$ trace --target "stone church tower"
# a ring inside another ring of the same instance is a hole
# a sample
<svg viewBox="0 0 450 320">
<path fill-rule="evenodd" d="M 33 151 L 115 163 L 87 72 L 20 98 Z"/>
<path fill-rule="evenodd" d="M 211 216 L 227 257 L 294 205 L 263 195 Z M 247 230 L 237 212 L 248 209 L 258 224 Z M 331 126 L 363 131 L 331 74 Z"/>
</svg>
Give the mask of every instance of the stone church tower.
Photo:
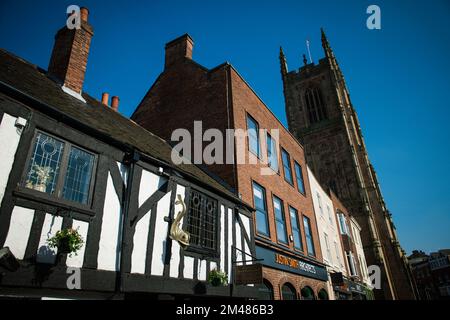
<svg viewBox="0 0 450 320">
<path fill-rule="evenodd" d="M 323 30 L 322 31 L 322 43 L 326 58 L 321 59 L 317 65 L 313 63 L 308 64 L 307 59 L 303 56 L 304 66 L 297 70 L 289 72 L 284 54 L 280 47 L 280 61 L 289 130 L 305 146 L 307 162 L 322 185 L 331 188 L 362 227 L 361 235 L 368 265 L 378 265 L 381 270 L 381 290 L 373 290 L 378 299 L 415 299 L 414 288 L 405 254 L 399 243 L 391 216 L 385 205 L 374 169 L 369 159 L 357 115 L 351 101 L 344 77 Z"/>
</svg>

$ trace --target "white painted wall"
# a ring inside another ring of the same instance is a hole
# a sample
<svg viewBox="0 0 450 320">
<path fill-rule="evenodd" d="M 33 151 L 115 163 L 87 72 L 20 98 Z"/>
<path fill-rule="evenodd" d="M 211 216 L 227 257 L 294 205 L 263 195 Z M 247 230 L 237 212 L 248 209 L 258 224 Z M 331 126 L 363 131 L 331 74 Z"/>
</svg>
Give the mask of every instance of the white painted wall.
<svg viewBox="0 0 450 320">
<path fill-rule="evenodd" d="M 51 237 L 55 236 L 57 232 L 61 230 L 62 226 L 63 218 L 59 216 L 52 215 L 47 213 L 45 216 L 43 227 L 41 233 L 37 254 L 36 261 L 40 263 L 44 263 L 53 264 L 56 258 L 57 250 L 56 248 L 50 248 L 47 242 Z"/>
<path fill-rule="evenodd" d="M 206 269 L 207 263 L 206 265 L 206 260 L 198 260 L 198 279 L 202 281 L 206 281 L 206 275 L 207 271 Z"/>
<path fill-rule="evenodd" d="M 145 269 L 147 254 L 147 248 L 149 232 L 150 219 L 154 213 L 149 210 L 136 225 L 133 241 L 133 250 L 131 260 L 131 273 L 145 274 Z M 168 180 L 143 169 L 140 184 L 138 202 L 140 207 L 150 196 L 156 192 L 159 187 Z M 123 175 L 124 178 L 127 175 Z"/>
<path fill-rule="evenodd" d="M 21 136 L 22 130 L 18 129 L 15 125 L 17 118 L 10 115 L 6 113 L 4 113 L 0 126 L 0 135 L 1 157 L 2 160 L 0 168 L 0 204 L 1 204 L 7 184 L 11 170 L 13 165 L 15 156 L 19 142 Z"/>
<path fill-rule="evenodd" d="M 240 217 L 243 223 L 243 225 L 248 236 L 251 240 L 250 220 L 251 219 L 242 214 L 240 214 Z M 245 247 L 244 249 L 246 254 L 252 255 L 249 247 L 246 241 L 245 242 Z M 251 258 L 250 256 L 246 256 L 246 260 L 252 259 Z"/>
<path fill-rule="evenodd" d="M 185 256 L 184 259 L 184 265 L 183 274 L 183 278 L 189 279 L 193 279 L 194 277 L 194 261 L 195 261 L 193 257 Z"/>
<path fill-rule="evenodd" d="M 121 226 L 120 227 L 121 215 L 121 205 L 117 196 L 110 173 L 108 171 L 108 176 L 106 193 L 103 214 L 101 232 L 99 247 L 98 258 L 97 256 L 98 269 L 103 270 L 118 271 L 117 260 L 119 253 L 117 252 L 118 246 L 118 238 Z"/>
<path fill-rule="evenodd" d="M 157 203 L 157 213 L 155 227 L 155 233 L 153 245 L 153 254 L 151 268 L 151 274 L 161 276 L 163 275 L 164 267 L 165 251 L 166 241 L 168 233 L 168 223 L 163 219 L 169 215 L 171 194 L 173 192 L 169 192 Z"/>
<path fill-rule="evenodd" d="M 84 242 L 83 246 L 81 248 L 77 253 L 78 254 L 72 254 L 72 256 L 67 256 L 66 264 L 68 267 L 81 268 L 83 267 L 83 264 L 86 246 L 86 241 L 88 233 L 89 226 L 89 222 L 81 221 L 74 219 L 72 225 L 72 229 L 78 230 L 78 231 L 82 238 Z"/>
<path fill-rule="evenodd" d="M 358 260 L 362 274 L 360 275 L 363 281 L 366 285 L 372 285 L 368 274 L 368 268 L 364 253 L 364 250 L 362 244 L 361 238 L 360 236 L 361 228 L 357 222 L 353 217 L 351 217 L 350 222 L 352 230 L 353 238 L 356 249 L 356 257 L 353 257 Z"/>
<path fill-rule="evenodd" d="M 34 215 L 34 210 L 17 206 L 16 205 L 13 209 L 9 227 L 4 247 L 9 247 L 11 251 L 17 259 L 22 260 L 24 257 L 33 221 Z"/>
<path fill-rule="evenodd" d="M 341 272 L 346 276 L 345 259 L 342 252 L 342 248 L 340 240 L 339 229 L 335 215 L 335 210 L 331 199 L 327 193 L 322 188 L 309 167 L 307 169 L 309 178 L 315 214 L 316 218 L 323 258 L 325 263 L 330 267 L 329 269 L 336 272 Z M 328 243 L 330 254 L 329 257 L 326 244 L 325 233 L 328 238 Z M 320 210 L 319 205 L 318 194 L 320 195 L 322 211 Z M 336 252 L 335 243 L 338 245 L 338 252 Z"/>
<path fill-rule="evenodd" d="M 228 209 L 228 241 L 227 245 L 228 255 L 228 268 L 229 272 L 228 273 L 229 283 L 231 283 L 232 277 L 232 250 L 233 240 L 232 233 L 233 215 L 233 211 L 232 209 Z"/>
<path fill-rule="evenodd" d="M 220 211 L 220 231 L 221 229 L 220 238 L 220 270 L 224 272 L 225 270 L 225 254 L 227 247 L 226 249 L 225 236 L 225 207 L 221 204 Z"/>
<path fill-rule="evenodd" d="M 243 250 L 242 245 L 242 238 L 241 229 L 240 225 L 238 221 L 235 221 L 236 235 L 236 243 L 235 247 L 237 248 L 236 251 L 236 258 L 237 264 L 235 265 L 242 265 L 241 261 L 246 260 L 245 258 L 245 254 L 244 254 L 239 250 Z"/>
</svg>

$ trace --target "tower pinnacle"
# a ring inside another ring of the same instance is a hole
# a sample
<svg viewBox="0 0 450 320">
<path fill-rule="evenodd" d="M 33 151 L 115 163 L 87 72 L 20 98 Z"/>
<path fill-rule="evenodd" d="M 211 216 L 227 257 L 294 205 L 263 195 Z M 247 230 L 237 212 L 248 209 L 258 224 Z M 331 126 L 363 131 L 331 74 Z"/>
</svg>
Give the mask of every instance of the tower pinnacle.
<svg viewBox="0 0 450 320">
<path fill-rule="evenodd" d="M 288 71 L 288 68 L 286 58 L 283 51 L 282 47 L 280 45 L 280 51 L 279 56 L 280 62 L 281 72 L 283 79 L 287 75 Z"/>
</svg>

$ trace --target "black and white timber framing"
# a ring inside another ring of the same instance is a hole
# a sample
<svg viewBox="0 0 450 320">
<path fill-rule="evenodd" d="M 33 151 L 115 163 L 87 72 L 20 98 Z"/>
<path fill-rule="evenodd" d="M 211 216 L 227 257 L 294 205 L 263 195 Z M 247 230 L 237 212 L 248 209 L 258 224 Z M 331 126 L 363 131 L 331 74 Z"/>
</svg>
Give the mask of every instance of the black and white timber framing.
<svg viewBox="0 0 450 320">
<path fill-rule="evenodd" d="M 218 267 L 232 277 L 232 261 L 249 260 L 231 246 L 255 256 L 252 209 L 218 184 L 202 177 L 199 168 L 178 168 L 166 160 L 171 148 L 152 134 L 140 128 L 135 133 L 124 130 L 123 126 L 138 127 L 130 121 L 86 95 L 86 104 L 65 93 L 39 70 L 25 62 L 1 50 L 0 77 L 0 150 L 2 162 L 0 168 L 0 248 L 7 246 L 21 263 L 18 271 L 0 271 L 0 295 L 70 298 L 120 298 L 130 294 L 227 296 L 231 292 L 227 287 L 219 288 L 209 286 L 206 282 L 209 271 Z M 24 187 L 22 181 L 36 129 L 93 152 L 97 156 L 91 203 L 85 206 L 52 199 Z M 217 255 L 205 255 L 195 251 L 182 249 L 178 243 L 169 238 L 170 225 L 181 206 L 175 204 L 175 197 L 180 194 L 187 205 L 192 188 L 216 200 L 218 204 L 217 229 Z M 86 242 L 76 256 L 61 256 L 48 247 L 47 239 L 63 228 L 77 228 Z M 67 279 L 71 274 L 66 271 L 68 267 L 81 270 L 81 289 L 67 290 Z M 256 286 L 236 286 L 233 291 L 233 296 L 245 298 L 255 297 Z M 12 75 L 6 71 L 12 64 L 17 75 Z"/>
</svg>

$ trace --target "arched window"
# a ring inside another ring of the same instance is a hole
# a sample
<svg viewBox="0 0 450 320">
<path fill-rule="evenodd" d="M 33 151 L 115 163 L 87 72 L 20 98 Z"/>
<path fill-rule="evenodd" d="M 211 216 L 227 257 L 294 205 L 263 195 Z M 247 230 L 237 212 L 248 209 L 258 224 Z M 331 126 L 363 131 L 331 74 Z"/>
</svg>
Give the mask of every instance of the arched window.
<svg viewBox="0 0 450 320">
<path fill-rule="evenodd" d="M 313 300 L 315 299 L 313 290 L 309 287 L 308 286 L 301 289 L 301 295 L 304 300 Z"/>
<path fill-rule="evenodd" d="M 261 288 L 259 289 L 260 293 L 260 299 L 263 300 L 274 300 L 273 287 L 269 281 L 265 279 L 264 278 Z"/>
<path fill-rule="evenodd" d="M 282 290 L 282 299 L 285 300 L 297 300 L 297 296 L 296 291 L 292 285 L 288 283 L 287 283 L 283 285 Z"/>
<path fill-rule="evenodd" d="M 321 300 L 329 300 L 328 295 L 328 294 L 325 289 L 321 289 L 318 293 L 318 299 Z"/>
<path fill-rule="evenodd" d="M 305 95 L 306 111 L 307 109 L 309 122 L 312 124 L 327 119 L 326 107 L 325 106 L 320 89 L 316 87 L 317 88 L 311 88 L 306 90 Z"/>
</svg>

